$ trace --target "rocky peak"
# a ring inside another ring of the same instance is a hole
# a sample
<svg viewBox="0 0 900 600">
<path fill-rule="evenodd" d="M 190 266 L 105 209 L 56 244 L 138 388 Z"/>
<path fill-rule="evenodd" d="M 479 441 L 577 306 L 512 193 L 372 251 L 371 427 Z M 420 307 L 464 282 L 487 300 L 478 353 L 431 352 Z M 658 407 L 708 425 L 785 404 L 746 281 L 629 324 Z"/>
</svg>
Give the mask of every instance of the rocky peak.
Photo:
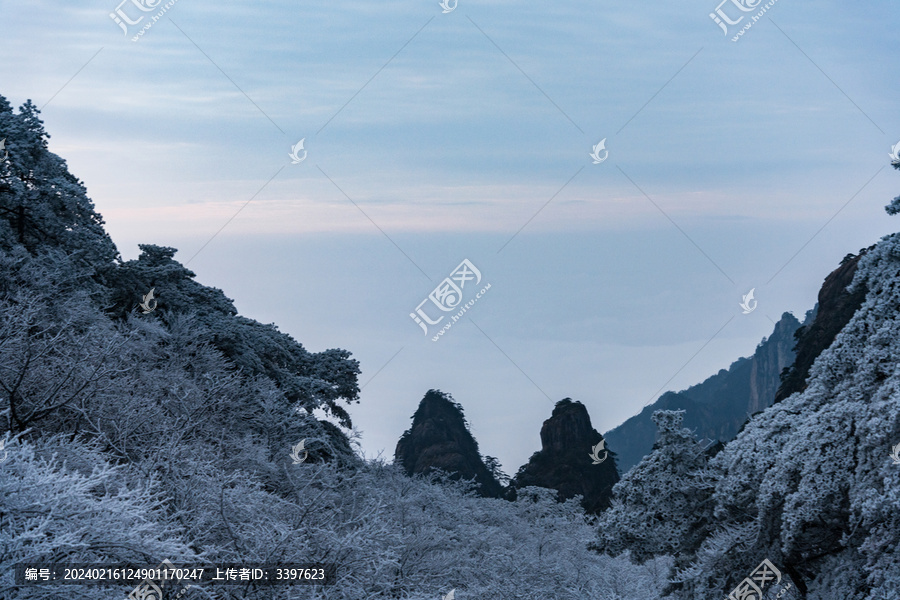
<svg viewBox="0 0 900 600">
<path fill-rule="evenodd" d="M 606 456 L 605 461 L 595 465 L 590 456 L 592 448 L 604 439 L 593 427 L 585 405 L 567 398 L 555 404 L 550 418 L 543 423 L 540 433 L 542 449 L 531 456 L 527 464 L 520 468 L 511 484 L 512 489 L 520 489 L 527 486 L 538 486 L 557 490 L 560 500 L 580 495 L 584 497 L 582 503 L 587 512 L 596 513 L 609 506 L 612 488 L 619 478 L 615 464 L 614 454 L 607 449 L 599 452 L 600 457 Z"/>
<path fill-rule="evenodd" d="M 574 402 L 570 399 L 566 398 L 555 405 L 550 418 L 543 423 L 540 434 L 542 445 L 542 451 L 557 454 L 563 454 L 577 449 L 584 450 L 584 443 L 594 445 L 603 437 L 593 429 L 586 407 L 579 402 Z"/>
<path fill-rule="evenodd" d="M 451 473 L 454 479 L 474 479 L 482 496 L 499 497 L 503 494 L 503 487 L 493 476 L 481 457 L 477 443 L 470 433 L 460 405 L 452 400 L 449 395 L 437 390 L 429 390 L 421 401 L 414 415 L 411 427 L 400 437 L 395 452 L 395 463 L 400 465 L 408 475 L 427 474 L 437 469 Z"/>
</svg>

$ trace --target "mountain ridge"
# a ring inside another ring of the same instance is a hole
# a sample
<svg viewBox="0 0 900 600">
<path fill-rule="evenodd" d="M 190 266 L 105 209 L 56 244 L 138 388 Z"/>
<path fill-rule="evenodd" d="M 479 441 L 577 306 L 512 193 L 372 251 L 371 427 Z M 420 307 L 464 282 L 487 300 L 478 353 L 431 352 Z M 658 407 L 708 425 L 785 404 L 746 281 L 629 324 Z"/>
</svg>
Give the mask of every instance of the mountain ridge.
<svg viewBox="0 0 900 600">
<path fill-rule="evenodd" d="M 734 437 L 748 416 L 771 405 L 780 384 L 780 374 L 794 362 L 794 334 L 802 325 L 791 313 L 784 312 L 770 335 L 760 342 L 751 356 L 738 358 L 726 369 L 722 369 L 701 382 L 678 392 L 666 391 L 656 401 L 605 434 L 610 446 L 619 456 L 618 466 L 624 473 L 651 451 L 656 439 L 656 428 L 651 417 L 656 410 L 685 410 L 684 425 L 704 438 L 726 441 Z"/>
</svg>

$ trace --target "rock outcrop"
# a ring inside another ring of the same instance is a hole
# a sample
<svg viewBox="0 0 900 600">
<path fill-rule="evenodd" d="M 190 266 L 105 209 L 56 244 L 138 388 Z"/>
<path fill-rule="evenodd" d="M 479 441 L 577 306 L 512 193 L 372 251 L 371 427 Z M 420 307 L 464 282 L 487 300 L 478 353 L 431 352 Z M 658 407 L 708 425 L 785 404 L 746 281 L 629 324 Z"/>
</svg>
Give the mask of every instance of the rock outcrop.
<svg viewBox="0 0 900 600">
<path fill-rule="evenodd" d="M 400 437 L 395 452 L 395 463 L 401 465 L 408 475 L 427 474 L 437 469 L 450 473 L 453 479 L 474 479 L 481 495 L 489 497 L 502 497 L 504 489 L 485 464 L 480 454 L 477 443 L 469 431 L 462 409 L 449 395 L 437 390 L 429 390 L 421 401 L 413 417 L 412 426 Z"/>
<path fill-rule="evenodd" d="M 540 434 L 542 449 L 533 454 L 526 465 L 520 468 L 510 485 L 514 495 L 515 490 L 528 486 L 538 486 L 557 490 L 560 500 L 568 499 L 580 494 L 583 498 L 582 504 L 587 512 L 596 514 L 609 506 L 612 488 L 620 480 L 615 463 L 615 454 L 607 449 L 598 452 L 600 458 L 607 457 L 599 464 L 594 464 L 590 456 L 592 448 L 603 440 L 603 436 L 592 427 L 590 417 L 584 405 L 567 398 L 557 403 L 550 418 L 544 421 Z"/>
<path fill-rule="evenodd" d="M 868 249 L 862 249 L 858 255 L 849 255 L 845 257 L 840 266 L 827 276 L 819 292 L 817 308 L 812 323 L 799 329 L 795 334 L 796 342 L 795 349 L 796 357 L 791 367 L 782 374 L 782 382 L 775 396 L 775 402 L 779 402 L 794 393 L 805 390 L 810 368 L 821 352 L 830 346 L 839 332 L 841 331 L 861 305 L 867 293 L 866 285 L 860 285 L 853 293 L 847 292 L 847 287 L 852 281 L 859 262 Z"/>
</svg>

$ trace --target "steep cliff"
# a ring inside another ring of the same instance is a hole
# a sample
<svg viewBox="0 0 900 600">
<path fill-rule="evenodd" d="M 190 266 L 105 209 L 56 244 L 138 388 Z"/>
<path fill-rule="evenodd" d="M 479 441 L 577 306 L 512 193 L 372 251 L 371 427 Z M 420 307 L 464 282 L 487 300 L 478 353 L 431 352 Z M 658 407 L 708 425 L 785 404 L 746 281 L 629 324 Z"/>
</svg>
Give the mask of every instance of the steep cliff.
<svg viewBox="0 0 900 600">
<path fill-rule="evenodd" d="M 597 455 L 604 460 L 599 464 L 594 464 L 590 456 L 592 448 L 604 438 L 592 427 L 589 414 L 583 404 L 567 398 L 557 403 L 550 418 L 544 421 L 540 433 L 542 449 L 533 454 L 526 465 L 521 467 L 511 483 L 512 490 L 529 486 L 545 487 L 557 490 L 561 499 L 568 499 L 580 494 L 583 498 L 582 504 L 588 513 L 597 513 L 608 507 L 612 488 L 619 479 L 613 452 L 601 449 Z"/>
</svg>

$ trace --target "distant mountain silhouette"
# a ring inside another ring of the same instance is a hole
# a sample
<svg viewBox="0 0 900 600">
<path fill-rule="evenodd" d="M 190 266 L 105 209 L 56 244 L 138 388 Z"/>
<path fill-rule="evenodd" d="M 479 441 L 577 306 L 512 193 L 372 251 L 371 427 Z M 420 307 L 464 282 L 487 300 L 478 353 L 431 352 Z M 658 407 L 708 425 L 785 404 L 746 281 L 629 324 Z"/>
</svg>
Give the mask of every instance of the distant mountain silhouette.
<svg viewBox="0 0 900 600">
<path fill-rule="evenodd" d="M 567 398 L 556 403 L 550 418 L 544 421 L 540 433 L 542 448 L 531 456 L 527 464 L 521 467 L 509 486 L 512 491 L 528 486 L 538 486 L 558 490 L 561 501 L 579 495 L 583 496 L 582 504 L 588 513 L 597 513 L 608 507 L 612 488 L 619 480 L 614 453 L 607 451 L 598 451 L 601 458 L 608 452 L 606 459 L 599 464 L 593 464 L 590 454 L 593 447 L 603 440 L 603 436 L 592 427 L 590 417 L 584 405 Z"/>
<path fill-rule="evenodd" d="M 665 392 L 657 401 L 606 434 L 609 447 L 615 450 L 618 456 L 618 465 L 622 472 L 626 472 L 652 450 L 656 436 L 656 428 L 650 418 L 654 411 L 685 409 L 684 426 L 695 430 L 698 438 L 727 441 L 735 436 L 749 416 L 772 405 L 779 387 L 781 372 L 794 362 L 794 333 L 802 326 L 792 314 L 784 313 L 769 337 L 763 339 L 752 356 L 738 359 L 727 370 L 723 369 L 701 383 L 679 392 Z"/>
<path fill-rule="evenodd" d="M 409 475 L 426 474 L 438 469 L 451 473 L 453 478 L 474 479 L 481 495 L 489 497 L 502 497 L 503 488 L 484 463 L 475 440 L 468 429 L 461 406 L 452 400 L 449 395 L 437 390 L 429 390 L 421 401 L 413 417 L 413 424 L 401 437 L 397 444 L 394 459 Z"/>
</svg>

